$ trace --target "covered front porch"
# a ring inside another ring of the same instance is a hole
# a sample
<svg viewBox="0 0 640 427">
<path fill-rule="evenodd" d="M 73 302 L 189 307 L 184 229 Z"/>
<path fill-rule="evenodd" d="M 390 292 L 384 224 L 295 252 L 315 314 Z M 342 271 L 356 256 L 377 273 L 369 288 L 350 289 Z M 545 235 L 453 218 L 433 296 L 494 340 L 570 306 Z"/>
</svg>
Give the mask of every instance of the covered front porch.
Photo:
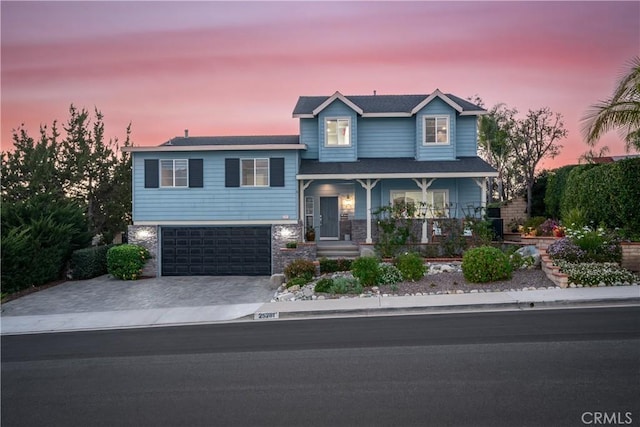
<svg viewBox="0 0 640 427">
<path fill-rule="evenodd" d="M 300 217 L 304 222 L 306 241 L 350 241 L 369 244 L 374 243 L 377 234 L 375 213 L 379 208 L 401 202 L 419 205 L 420 216 L 427 221 L 419 221 L 421 230 L 416 230 L 421 243 L 428 243 L 437 231 L 439 218 L 462 218 L 482 215 L 486 202 L 486 179 L 497 175 L 494 169 L 479 158 L 466 158 L 455 161 L 427 162 L 410 159 L 362 159 L 356 162 L 326 163 L 304 160 L 297 176 L 300 187 Z"/>
</svg>

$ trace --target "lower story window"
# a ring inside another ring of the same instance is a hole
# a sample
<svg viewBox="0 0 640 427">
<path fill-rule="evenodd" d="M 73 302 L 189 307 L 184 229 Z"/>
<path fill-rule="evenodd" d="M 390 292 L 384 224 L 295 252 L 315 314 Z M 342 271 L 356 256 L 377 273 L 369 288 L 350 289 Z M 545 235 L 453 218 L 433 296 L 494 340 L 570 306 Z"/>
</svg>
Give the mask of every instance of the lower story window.
<svg viewBox="0 0 640 427">
<path fill-rule="evenodd" d="M 422 191 L 391 191 L 391 199 L 393 204 L 402 203 L 411 204 L 417 207 L 416 211 L 418 216 L 426 215 L 427 218 L 441 218 L 449 216 L 448 201 L 448 190 L 428 190 L 426 196 L 426 205 L 422 204 Z"/>
<path fill-rule="evenodd" d="M 241 186 L 254 186 L 256 187 L 269 186 L 269 158 L 263 159 L 241 159 Z"/>
</svg>

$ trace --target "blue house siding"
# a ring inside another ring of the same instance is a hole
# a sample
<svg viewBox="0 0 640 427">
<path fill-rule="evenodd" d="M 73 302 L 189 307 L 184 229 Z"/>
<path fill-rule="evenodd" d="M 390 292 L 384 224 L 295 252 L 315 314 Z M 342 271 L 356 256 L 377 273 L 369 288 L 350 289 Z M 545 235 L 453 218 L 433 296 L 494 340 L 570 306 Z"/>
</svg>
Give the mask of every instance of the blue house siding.
<svg viewBox="0 0 640 427">
<path fill-rule="evenodd" d="M 318 118 L 309 119 L 311 118 L 307 118 L 305 119 L 300 119 L 300 143 L 306 145 L 308 149 L 301 151 L 301 158 L 308 159 L 318 159 L 319 153 L 319 139 Z"/>
<path fill-rule="evenodd" d="M 454 109 L 439 98 L 435 98 L 415 115 L 416 132 L 416 137 L 415 141 L 416 153 L 416 160 L 453 160 L 456 156 L 456 143 L 457 139 L 456 130 L 456 112 Z M 435 145 L 424 146 L 423 139 L 424 117 L 431 115 L 445 115 L 449 116 L 449 145 Z"/>
<path fill-rule="evenodd" d="M 411 158 L 415 156 L 415 145 L 416 135 L 415 118 L 411 117 L 405 118 L 358 118 L 358 157 L 363 158 L 389 158 L 393 157 L 406 158 Z"/>
<path fill-rule="evenodd" d="M 296 178 L 298 159 L 297 153 L 289 151 L 259 151 L 195 152 L 142 152 L 134 153 L 133 160 L 133 218 L 134 222 L 147 221 L 161 221 L 166 223 L 173 221 L 238 221 L 249 222 L 254 221 L 297 220 L 298 212 L 297 182 Z M 225 187 L 225 158 L 278 158 L 285 158 L 285 187 Z M 188 159 L 190 158 L 203 159 L 203 188 L 144 188 L 144 159 Z"/>
<path fill-rule="evenodd" d="M 481 188 L 470 178 L 465 179 L 458 179 L 458 216 L 463 217 L 472 214 L 473 210 L 480 207 L 482 194 Z M 478 210 L 478 215 L 482 214 Z"/>
<path fill-rule="evenodd" d="M 456 157 L 471 157 L 477 155 L 477 148 L 476 144 L 477 132 L 477 116 L 458 116 L 456 122 Z"/>
<path fill-rule="evenodd" d="M 318 135 L 319 161 L 324 162 L 357 161 L 358 132 L 357 134 L 358 120 L 357 113 L 341 101 L 337 100 L 330 105 L 318 114 Z M 351 119 L 350 128 L 350 139 L 351 145 L 343 147 L 326 147 L 324 136 L 326 132 L 325 120 L 328 118 L 341 118 L 348 117 Z"/>
</svg>

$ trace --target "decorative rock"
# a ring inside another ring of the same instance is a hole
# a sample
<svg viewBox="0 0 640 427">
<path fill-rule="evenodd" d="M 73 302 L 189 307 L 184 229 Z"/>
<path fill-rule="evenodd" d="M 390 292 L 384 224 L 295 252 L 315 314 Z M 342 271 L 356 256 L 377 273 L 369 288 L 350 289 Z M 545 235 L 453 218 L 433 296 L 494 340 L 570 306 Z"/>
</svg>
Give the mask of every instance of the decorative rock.
<svg viewBox="0 0 640 427">
<path fill-rule="evenodd" d="M 370 289 L 375 292 L 378 291 L 379 291 L 379 287 L 377 286 L 375 286 Z"/>
<path fill-rule="evenodd" d="M 525 246 L 517 250 L 515 253 L 519 254 L 523 258 L 532 257 L 534 262 L 533 266 L 539 266 L 541 261 L 540 252 L 535 245 L 528 245 L 530 246 Z"/>
<path fill-rule="evenodd" d="M 289 292 L 295 292 L 300 290 L 300 286 L 298 285 L 292 285 L 294 286 L 290 286 L 288 289 Z"/>
<path fill-rule="evenodd" d="M 278 300 L 281 301 L 292 301 L 295 297 L 293 293 L 289 292 L 288 292 L 278 296 Z"/>
<path fill-rule="evenodd" d="M 470 293 L 478 293 L 478 290 L 476 289 L 472 289 L 474 290 L 470 290 Z"/>
<path fill-rule="evenodd" d="M 311 286 L 305 286 L 302 291 L 304 296 L 307 297 L 312 297 L 314 294 L 314 288 Z"/>
<path fill-rule="evenodd" d="M 324 300 L 326 299 L 325 296 L 321 295 L 317 297 L 317 300 Z"/>
<path fill-rule="evenodd" d="M 464 294 L 464 291 L 462 290 L 456 290 L 456 294 Z"/>
</svg>

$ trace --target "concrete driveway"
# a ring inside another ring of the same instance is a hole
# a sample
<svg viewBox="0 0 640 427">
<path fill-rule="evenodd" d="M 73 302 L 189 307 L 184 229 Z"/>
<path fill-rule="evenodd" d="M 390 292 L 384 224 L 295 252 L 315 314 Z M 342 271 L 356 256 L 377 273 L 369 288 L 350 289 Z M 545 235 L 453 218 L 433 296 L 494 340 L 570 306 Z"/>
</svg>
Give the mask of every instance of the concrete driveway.
<svg viewBox="0 0 640 427">
<path fill-rule="evenodd" d="M 191 318 L 195 321 L 212 321 L 229 320 L 250 314 L 263 304 L 270 301 L 276 291 L 270 285 L 270 277 L 218 277 L 202 276 L 180 277 L 163 277 L 131 281 L 122 281 L 105 276 L 83 281 L 71 281 L 19 298 L 1 305 L 2 323 L 2 333 L 27 331 L 94 328 L 107 327 L 123 327 L 136 325 L 180 323 Z"/>
</svg>

